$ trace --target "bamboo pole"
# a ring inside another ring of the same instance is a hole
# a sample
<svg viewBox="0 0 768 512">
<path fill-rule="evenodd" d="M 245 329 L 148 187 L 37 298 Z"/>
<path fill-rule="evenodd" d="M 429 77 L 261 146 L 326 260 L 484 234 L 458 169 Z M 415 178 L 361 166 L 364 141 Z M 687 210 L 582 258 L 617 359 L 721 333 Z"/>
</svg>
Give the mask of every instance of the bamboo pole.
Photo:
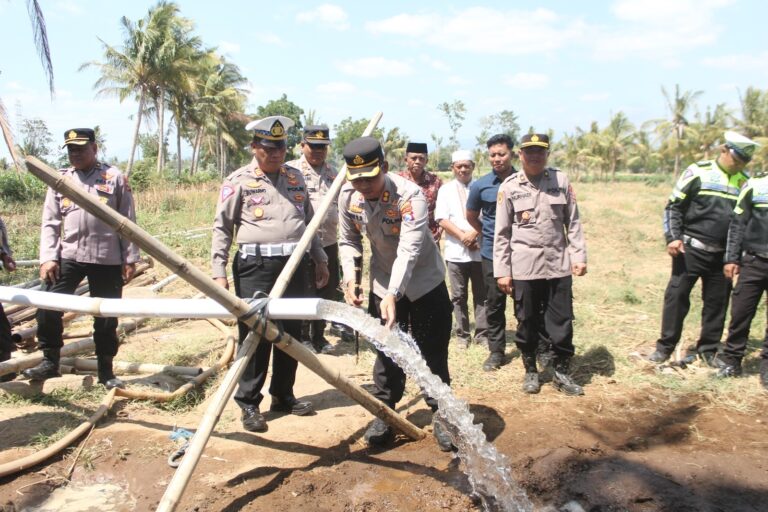
<svg viewBox="0 0 768 512">
<path fill-rule="evenodd" d="M 412 439 L 422 439 L 425 433 L 393 411 L 335 370 L 326 366 L 311 352 L 287 334 L 279 338 L 279 331 L 272 322 L 266 322 L 265 329 L 257 328 L 258 336 L 252 331 L 244 340 L 235 362 L 225 376 L 215 397 L 205 414 L 187 454 L 158 506 L 158 510 L 174 510 L 198 462 L 206 443 L 226 403 L 231 396 L 238 380 L 261 338 L 268 340 L 279 340 L 278 347 L 314 371 L 322 378 L 361 404 L 367 410 Z M 175 273 L 216 301 L 252 328 L 259 319 L 254 315 L 248 315 L 251 306 L 219 285 L 208 276 L 172 251 L 125 217 L 96 201 L 66 177 L 58 173 L 36 158 L 27 156 L 27 169 L 53 189 L 71 199 L 83 209 L 109 225 L 121 236 L 132 241 Z"/>
<path fill-rule="evenodd" d="M 289 258 L 283 270 L 278 277 L 269 296 L 281 297 L 288 285 L 292 276 L 310 245 L 313 237 L 320 225 L 324 220 L 331 205 L 337 197 L 346 179 L 346 173 L 347 167 L 346 163 L 339 172 L 307 227 L 296 248 Z M 370 136 L 378 124 L 383 114 L 381 112 L 377 112 L 370 121 L 363 133 L 362 136 Z"/>
</svg>

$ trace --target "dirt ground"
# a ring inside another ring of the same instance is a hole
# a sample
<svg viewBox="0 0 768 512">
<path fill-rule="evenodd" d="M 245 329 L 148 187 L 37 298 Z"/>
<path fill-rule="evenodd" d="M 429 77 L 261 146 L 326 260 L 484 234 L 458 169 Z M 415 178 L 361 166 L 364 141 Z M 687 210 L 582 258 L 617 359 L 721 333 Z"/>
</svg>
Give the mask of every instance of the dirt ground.
<svg viewBox="0 0 768 512">
<path fill-rule="evenodd" d="M 585 397 L 567 398 L 546 385 L 540 395 L 528 396 L 516 390 L 489 393 L 459 387 L 454 391 L 469 402 L 473 414 L 495 446 L 508 457 L 514 474 L 538 510 L 637 511 L 754 511 L 768 510 L 768 436 L 766 406 L 747 414 L 719 408 L 695 398 L 672 401 L 658 390 L 624 392 L 609 378 L 587 388 Z M 307 369 L 298 369 L 296 395 L 314 402 L 318 414 L 307 418 L 267 413 L 269 431 L 264 434 L 246 433 L 240 427 L 238 408 L 230 401 L 179 506 L 182 511 L 222 511 L 255 510 L 374 512 L 418 510 L 422 512 L 480 510 L 457 458 L 439 451 L 430 434 L 418 443 L 399 438 L 385 450 L 368 449 L 361 439 L 371 415 Z M 154 510 L 174 472 L 166 460 L 180 445 L 168 437 L 175 426 L 193 431 L 208 404 L 206 400 L 180 414 L 144 403 L 120 401 L 84 444 L 67 486 L 60 478 L 72 464 L 74 449 L 46 465 L 0 480 L 0 503 L 5 511 L 123 511 Z M 84 412 L 63 404 L 58 408 L 24 404 L 0 410 L 0 464 L 29 453 L 30 430 L 80 421 Z M 363 386 L 370 384 L 370 358 L 356 363 L 350 346 L 337 341 L 337 353 L 318 356 Z M 130 342 L 131 347 L 185 332 L 205 330 L 203 321 L 161 329 L 147 328 Z M 430 413 L 412 387 L 400 411 L 418 425 L 430 430 Z M 490 379 L 521 371 L 516 357 Z M 161 380 L 154 376 L 129 376 L 130 385 Z"/>
</svg>

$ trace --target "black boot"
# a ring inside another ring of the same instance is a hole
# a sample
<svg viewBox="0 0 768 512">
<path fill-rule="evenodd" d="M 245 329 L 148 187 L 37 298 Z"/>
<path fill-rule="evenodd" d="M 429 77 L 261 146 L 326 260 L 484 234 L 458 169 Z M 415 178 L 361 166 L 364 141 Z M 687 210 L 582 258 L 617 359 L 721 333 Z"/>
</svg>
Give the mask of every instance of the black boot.
<svg viewBox="0 0 768 512">
<path fill-rule="evenodd" d="M 123 381 L 119 379 L 114 375 L 113 368 L 113 358 L 109 356 L 97 356 L 98 368 L 98 382 L 104 385 L 106 389 L 119 388 L 124 389 L 125 385 Z"/>
<path fill-rule="evenodd" d="M 555 361 L 553 379 L 552 383 L 557 390 L 571 396 L 583 395 L 584 393 L 582 386 L 578 385 L 572 378 L 569 373 L 570 359 L 560 359 Z"/>
<path fill-rule="evenodd" d="M 539 392 L 541 388 L 538 371 L 537 369 L 536 356 L 528 355 L 523 355 L 522 358 L 525 369 L 525 375 L 522 388 L 525 393 L 531 394 L 535 394 Z"/>
<path fill-rule="evenodd" d="M 60 349 L 56 348 L 57 349 L 43 349 L 43 360 L 37 366 L 23 370 L 22 375 L 32 381 L 43 381 L 50 378 L 61 377 L 59 370 Z"/>
</svg>

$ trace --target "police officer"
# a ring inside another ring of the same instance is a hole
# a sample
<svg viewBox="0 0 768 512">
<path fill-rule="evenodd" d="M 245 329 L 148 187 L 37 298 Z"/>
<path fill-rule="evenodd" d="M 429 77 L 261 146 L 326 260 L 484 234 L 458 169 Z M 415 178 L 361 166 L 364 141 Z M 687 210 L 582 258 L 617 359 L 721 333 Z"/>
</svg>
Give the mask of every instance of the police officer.
<svg viewBox="0 0 768 512">
<path fill-rule="evenodd" d="M 725 345 L 716 362 L 720 365 L 719 375 L 725 377 L 736 377 L 742 374 L 741 364 L 749 338 L 750 326 L 762 297 L 768 288 L 768 175 L 757 178 L 751 178 L 740 194 L 728 232 L 724 271 L 725 277 L 731 279 L 738 274 L 738 279 L 732 298 L 731 318 Z M 768 332 L 767 330 L 761 355 L 760 376 L 761 385 L 768 391 Z M 754 145 L 747 146 L 743 143 L 738 147 L 740 156 L 746 162 L 750 161 Z"/>
<path fill-rule="evenodd" d="M 426 166 L 428 161 L 428 147 L 426 143 L 409 142 L 406 147 L 406 155 L 405 157 L 406 169 L 398 175 L 416 184 L 420 187 L 428 205 L 428 210 L 429 228 L 435 241 L 437 242 L 441 239 L 442 229 L 435 219 L 434 213 L 438 191 L 442 184 L 442 180 L 435 174 L 426 170 Z"/>
<path fill-rule="evenodd" d="M 212 275 L 219 284 L 228 289 L 226 269 L 231 243 L 236 240 L 238 248 L 232 263 L 235 291 L 238 297 L 251 298 L 257 292 L 269 293 L 298 243 L 313 213 L 311 202 L 301 172 L 285 165 L 287 130 L 293 126 L 293 121 L 283 116 L 271 116 L 248 124 L 245 129 L 255 131 L 251 145 L 254 158 L 252 162 L 229 175 L 221 187 L 212 236 Z M 311 402 L 297 400 L 293 393 L 297 361 L 267 342 L 261 342 L 249 362 L 240 380 L 235 400 L 242 410 L 241 420 L 244 430 L 263 433 L 269 428 L 259 409 L 271 353 L 273 353 L 272 377 L 269 391 L 272 396 L 270 410 L 303 416 L 314 412 Z M 308 260 L 306 256 L 295 272 L 285 292 L 284 297 L 305 297 Z M 317 287 L 325 286 L 328 278 L 327 257 L 316 235 L 310 251 L 316 266 Z M 284 321 L 285 331 L 296 339 L 300 338 L 301 320 Z M 249 326 L 238 323 L 240 343 L 248 335 Z"/>
<path fill-rule="evenodd" d="M 495 225 L 493 262 L 499 290 L 513 296 L 517 321 L 516 344 L 521 353 L 526 373 L 522 389 L 527 393 L 539 393 L 540 385 L 536 359 L 539 343 L 548 343 L 554 353 L 554 374 L 552 382 L 556 389 L 570 395 L 582 395 L 584 390 L 569 375 L 570 361 L 574 353 L 573 336 L 572 275 L 581 276 L 586 273 L 586 246 L 575 195 L 567 176 L 559 170 L 547 166 L 550 145 L 548 136 L 543 134 L 526 134 L 521 140 L 519 155 L 523 170 L 507 178 L 499 188 Z"/>
<path fill-rule="evenodd" d="M 729 221 L 741 188 L 747 183 L 747 176 L 742 172 L 746 164 L 745 155 L 754 150 L 754 142 L 739 134 L 728 131 L 718 157 L 714 160 L 701 161 L 688 167 L 679 179 L 667 203 L 664 214 L 664 229 L 668 252 L 672 259 L 672 273 L 665 292 L 660 337 L 656 343 L 656 349 L 647 359 L 655 363 L 661 363 L 669 359 L 681 337 L 684 320 L 690 308 L 690 292 L 698 279 L 702 278 L 702 311 L 701 332 L 695 351 L 705 364 L 711 365 L 722 335 L 731 283 L 723 275 L 723 267 Z M 695 360 L 696 354 L 685 357 L 689 363 Z"/>
<path fill-rule="evenodd" d="M 11 358 L 11 354 L 15 349 L 15 345 L 12 338 L 12 332 L 10 323 L 0 302 L 0 362 L 6 361 Z M 7 272 L 13 272 L 16 268 L 16 264 L 12 256 L 12 253 L 8 239 L 7 230 L 2 218 L 0 218 L 0 261 L 2 261 L 3 267 Z M 0 382 L 7 382 L 12 380 L 16 377 L 16 373 L 11 373 L 0 376 Z"/>
<path fill-rule="evenodd" d="M 448 350 L 451 328 L 451 304 L 444 280 L 445 268 L 440 253 L 428 227 L 427 203 L 419 187 L 400 176 L 387 174 L 388 166 L 378 139 L 363 136 L 350 142 L 342 149 L 347 166 L 347 182 L 341 190 L 339 202 L 340 222 L 340 255 L 343 273 L 343 284 L 346 302 L 359 307 L 364 297 L 355 294 L 354 259 L 363 255 L 363 234 L 367 236 L 371 246 L 369 314 L 380 319 L 389 329 L 396 323 L 405 332 L 410 331 L 431 371 L 449 385 Z M 390 359 L 379 351 L 373 370 L 374 396 L 393 409 L 402 397 L 405 386 L 405 373 Z M 370 445 L 383 445 L 393 436 L 390 427 L 377 417 L 371 424 L 363 437 Z M 440 448 L 445 451 L 451 450 L 450 438 L 440 421 L 433 421 L 433 432 Z M 429 396 L 426 402 L 434 412 L 437 408 L 437 402 Z"/>
<path fill-rule="evenodd" d="M 40 277 L 47 285 L 45 290 L 56 293 L 73 294 L 82 279 L 87 276 L 91 297 L 120 298 L 124 282 L 128 282 L 135 274 L 135 265 L 139 258 L 139 249 L 134 243 L 123 239 L 109 226 L 54 190 L 48 189 L 43 209 L 40 243 Z M 135 223 L 135 210 L 131 190 L 126 177 L 117 168 L 98 161 L 94 130 L 87 128 L 75 128 L 65 132 L 65 143 L 71 167 L 58 171 L 78 184 L 83 190 Z M 37 334 L 39 345 L 43 352 L 43 361 L 22 373 L 31 380 L 42 380 L 59 376 L 59 362 L 63 331 L 62 312 L 40 309 L 37 314 L 38 329 Z M 98 364 L 98 380 L 108 388 L 124 387 L 123 382 L 115 377 L 111 363 L 118 350 L 117 319 L 96 317 L 94 321 L 94 339 Z"/>
<path fill-rule="evenodd" d="M 480 244 L 481 262 L 486 288 L 486 314 L 489 355 L 483 364 L 483 371 L 495 371 L 503 365 L 506 342 L 506 295 L 499 290 L 494 274 L 493 256 L 495 219 L 499 186 L 507 177 L 516 172 L 512 164 L 514 156 L 513 151 L 514 144 L 510 136 L 503 134 L 497 134 L 488 139 L 486 143 L 492 171 L 474 181 L 471 186 L 466 205 L 466 219 L 475 231 L 481 233 Z"/>
<path fill-rule="evenodd" d="M 303 138 L 301 144 L 301 158 L 290 161 L 285 164 L 298 170 L 302 173 L 313 209 L 317 211 L 323 199 L 327 194 L 338 174 L 327 161 L 328 150 L 331 142 L 327 125 L 309 125 L 304 127 Z M 316 290 L 313 283 L 309 283 L 313 295 L 327 300 L 338 301 L 343 297 L 339 289 L 340 267 L 339 269 L 337 236 L 338 226 L 338 201 L 334 200 L 331 205 L 323 222 L 317 232 L 328 259 L 329 282 L 322 288 Z M 317 353 L 332 353 L 333 347 L 323 335 L 326 324 L 324 320 L 304 321 L 303 331 L 311 326 L 311 345 Z M 310 275 L 315 272 L 311 263 L 312 271 Z"/>
</svg>

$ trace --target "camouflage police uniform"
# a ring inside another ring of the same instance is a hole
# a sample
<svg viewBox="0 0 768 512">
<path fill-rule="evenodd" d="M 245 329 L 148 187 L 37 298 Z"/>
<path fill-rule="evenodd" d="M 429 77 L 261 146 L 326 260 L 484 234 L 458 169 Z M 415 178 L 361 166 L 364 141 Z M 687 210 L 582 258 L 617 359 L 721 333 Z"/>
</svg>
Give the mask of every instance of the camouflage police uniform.
<svg viewBox="0 0 768 512">
<path fill-rule="evenodd" d="M 662 361 L 670 356 L 681 338 L 684 321 L 690 308 L 690 293 L 698 279 L 702 278 L 702 310 L 701 330 L 695 351 L 706 361 L 711 361 L 718 348 L 723 331 L 731 285 L 723 274 L 723 264 L 729 220 L 740 191 L 747 181 L 747 176 L 741 171 L 730 176 L 715 160 L 706 160 L 689 166 L 678 180 L 665 208 L 663 225 L 667 244 L 675 240 L 683 240 L 685 252 L 673 257 L 671 277 L 665 292 L 662 319 L 661 334 L 656 344 L 656 358 Z"/>
<path fill-rule="evenodd" d="M 725 344 L 721 353 L 717 357 L 723 364 L 720 372 L 722 376 L 737 376 L 741 374 L 741 361 L 744 356 L 749 338 L 750 326 L 762 297 L 768 289 L 768 176 L 750 179 L 740 195 L 729 227 L 725 257 L 725 263 L 739 265 L 738 281 L 733 291 L 731 318 Z M 760 371 L 761 384 L 768 390 L 768 329 L 763 342 Z"/>
</svg>

